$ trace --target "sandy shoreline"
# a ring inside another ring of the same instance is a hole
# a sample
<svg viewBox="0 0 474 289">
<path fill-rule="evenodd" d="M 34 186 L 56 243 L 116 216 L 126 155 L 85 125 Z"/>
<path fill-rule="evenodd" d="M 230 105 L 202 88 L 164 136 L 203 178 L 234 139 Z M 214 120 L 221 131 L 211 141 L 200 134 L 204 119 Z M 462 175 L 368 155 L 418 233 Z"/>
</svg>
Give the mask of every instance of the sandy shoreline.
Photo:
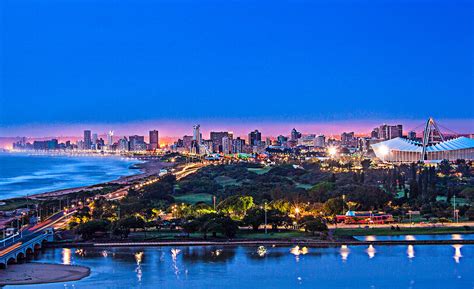
<svg viewBox="0 0 474 289">
<path fill-rule="evenodd" d="M 8 268 L 1 271 L 0 286 L 11 285 L 17 285 L 36 284 L 60 282 L 77 281 L 90 275 L 90 270 L 88 267 L 72 265 L 37 263 L 26 263 L 24 264 L 19 264 L 9 265 Z"/>
</svg>

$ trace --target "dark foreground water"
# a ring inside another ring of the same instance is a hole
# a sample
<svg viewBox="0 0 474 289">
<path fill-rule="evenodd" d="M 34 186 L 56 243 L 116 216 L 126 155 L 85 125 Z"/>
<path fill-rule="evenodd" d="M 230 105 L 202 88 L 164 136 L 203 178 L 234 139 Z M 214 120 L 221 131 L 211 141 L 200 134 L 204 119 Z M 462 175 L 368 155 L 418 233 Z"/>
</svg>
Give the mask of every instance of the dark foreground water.
<svg viewBox="0 0 474 289">
<path fill-rule="evenodd" d="M 88 278 L 75 282 L 29 286 L 13 286 L 8 288 L 155 288 L 223 288 L 227 289 L 242 288 L 474 288 L 474 246 L 467 245 L 441 246 L 433 245 L 419 246 L 386 246 L 370 247 L 358 246 L 331 248 L 309 248 L 267 247 L 267 253 L 258 252 L 257 246 L 241 247 L 165 247 L 86 249 L 82 250 L 70 249 L 53 249 L 45 251 L 37 261 L 84 265 L 91 267 L 92 273 Z"/>
<path fill-rule="evenodd" d="M 384 241 L 388 240 L 395 241 L 402 241 L 425 240 L 474 240 L 474 234 L 441 234 L 437 235 L 405 235 L 383 236 L 377 236 L 373 235 L 363 236 L 353 236 L 357 239 L 363 241 Z"/>
<path fill-rule="evenodd" d="M 122 176 L 140 173 L 138 169 L 130 169 L 129 167 L 138 161 L 116 157 L 80 157 L 37 155 L 33 155 L 14 153 L 0 153 L 0 199 L 18 197 L 57 190 L 90 185 L 117 179 Z"/>
</svg>

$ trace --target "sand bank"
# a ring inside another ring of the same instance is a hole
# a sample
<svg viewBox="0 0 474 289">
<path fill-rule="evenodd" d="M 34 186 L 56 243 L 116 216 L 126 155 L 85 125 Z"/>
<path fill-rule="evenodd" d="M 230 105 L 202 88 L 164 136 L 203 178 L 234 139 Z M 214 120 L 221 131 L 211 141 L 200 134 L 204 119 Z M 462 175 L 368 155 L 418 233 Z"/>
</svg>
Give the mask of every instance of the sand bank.
<svg viewBox="0 0 474 289">
<path fill-rule="evenodd" d="M 79 280 L 90 275 L 90 268 L 81 266 L 77 266 L 57 264 L 33 263 L 26 263 L 24 264 L 19 264 L 9 265 L 7 269 L 0 269 L 0 286 L 7 285 L 16 285 L 37 284 L 46 283 L 63 282 Z"/>
</svg>

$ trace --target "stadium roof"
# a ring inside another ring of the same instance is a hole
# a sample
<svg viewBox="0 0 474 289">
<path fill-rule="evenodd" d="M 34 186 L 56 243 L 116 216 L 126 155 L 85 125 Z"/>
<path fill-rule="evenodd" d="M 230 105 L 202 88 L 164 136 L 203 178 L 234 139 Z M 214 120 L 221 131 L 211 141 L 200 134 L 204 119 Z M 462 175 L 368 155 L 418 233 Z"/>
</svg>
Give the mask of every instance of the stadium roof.
<svg viewBox="0 0 474 289">
<path fill-rule="evenodd" d="M 383 147 L 381 146 L 386 146 L 388 149 L 393 150 L 415 152 L 422 152 L 423 148 L 422 144 L 419 142 L 403 138 L 399 137 L 392 139 L 375 144 L 371 146 L 375 149 Z M 456 150 L 474 148 L 474 139 L 463 137 L 460 137 L 452 139 L 437 144 L 426 147 L 426 152 L 434 152 Z"/>
</svg>

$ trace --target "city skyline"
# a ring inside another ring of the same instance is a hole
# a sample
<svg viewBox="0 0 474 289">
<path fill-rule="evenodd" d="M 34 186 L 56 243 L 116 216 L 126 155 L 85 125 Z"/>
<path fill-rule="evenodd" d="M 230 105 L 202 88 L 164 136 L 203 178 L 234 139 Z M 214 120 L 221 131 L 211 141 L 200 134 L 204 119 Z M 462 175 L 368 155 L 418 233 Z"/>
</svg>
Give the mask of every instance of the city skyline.
<svg viewBox="0 0 474 289">
<path fill-rule="evenodd" d="M 354 131 L 358 135 L 368 135 L 374 127 L 385 123 L 390 124 L 399 123 L 404 125 L 404 132 L 405 134 L 414 129 L 420 131 L 427 118 L 418 120 L 408 119 L 363 120 L 332 121 L 322 122 L 268 122 L 263 121 L 257 122 L 251 122 L 242 124 L 242 121 L 234 120 L 235 124 L 232 122 L 224 124 L 220 121 L 184 122 L 150 122 L 99 124 L 64 124 L 47 126 L 36 124 L 25 125 L 19 129 L 16 127 L 4 128 L 0 128 L 0 137 L 12 137 L 25 136 L 34 138 L 49 137 L 81 137 L 85 128 L 89 128 L 101 134 L 107 134 L 109 130 L 114 130 L 116 136 L 130 135 L 135 134 L 147 134 L 149 129 L 156 129 L 160 131 L 160 137 L 173 138 L 179 137 L 187 133 L 192 135 L 192 126 L 198 122 L 202 127 L 202 131 L 206 136 L 212 131 L 232 131 L 235 135 L 242 136 L 246 136 L 250 130 L 257 129 L 261 131 L 263 136 L 276 136 L 280 134 L 289 134 L 292 128 L 296 128 L 305 134 L 317 134 L 338 135 L 344 132 Z M 450 131 L 460 134 L 473 134 L 474 124 L 473 120 L 467 119 L 442 119 L 439 121 L 444 127 L 448 127 Z"/>
</svg>

